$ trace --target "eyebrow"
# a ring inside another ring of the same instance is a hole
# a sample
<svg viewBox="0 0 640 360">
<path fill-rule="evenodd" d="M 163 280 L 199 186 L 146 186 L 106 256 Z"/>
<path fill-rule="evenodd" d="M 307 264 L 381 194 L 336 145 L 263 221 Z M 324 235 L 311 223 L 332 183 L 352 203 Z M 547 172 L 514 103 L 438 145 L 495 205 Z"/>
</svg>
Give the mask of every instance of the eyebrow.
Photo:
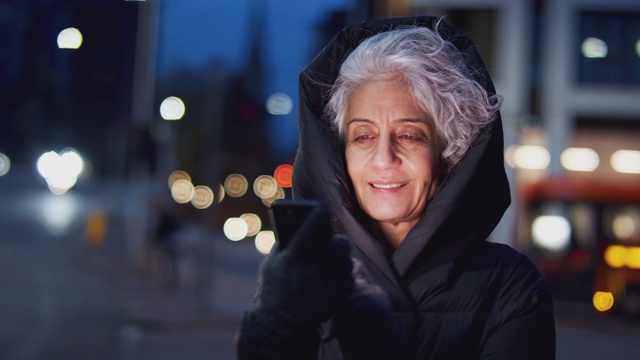
<svg viewBox="0 0 640 360">
<path fill-rule="evenodd" d="M 398 119 L 392 120 L 392 123 L 422 123 L 428 125 L 428 122 L 422 119 L 406 118 L 402 118 Z M 364 118 L 355 118 L 348 120 L 346 125 L 347 129 L 352 123 L 364 122 L 365 123 L 374 123 L 372 120 Z"/>
</svg>

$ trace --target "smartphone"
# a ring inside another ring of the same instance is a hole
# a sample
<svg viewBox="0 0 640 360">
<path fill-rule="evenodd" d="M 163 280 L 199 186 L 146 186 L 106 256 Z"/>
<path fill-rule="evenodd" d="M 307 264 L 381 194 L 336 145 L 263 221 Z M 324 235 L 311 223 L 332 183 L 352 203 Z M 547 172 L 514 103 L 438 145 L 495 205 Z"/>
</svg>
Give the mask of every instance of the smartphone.
<svg viewBox="0 0 640 360">
<path fill-rule="evenodd" d="M 285 248 L 298 229 L 312 210 L 319 205 L 319 202 L 314 200 L 300 200 L 280 199 L 273 202 L 269 212 L 273 229 L 280 248 Z"/>
</svg>

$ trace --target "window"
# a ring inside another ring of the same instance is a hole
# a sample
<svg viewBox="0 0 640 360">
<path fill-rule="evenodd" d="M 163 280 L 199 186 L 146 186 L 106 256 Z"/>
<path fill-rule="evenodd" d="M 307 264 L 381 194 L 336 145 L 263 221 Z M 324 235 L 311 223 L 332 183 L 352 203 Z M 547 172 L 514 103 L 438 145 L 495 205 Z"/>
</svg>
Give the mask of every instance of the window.
<svg viewBox="0 0 640 360">
<path fill-rule="evenodd" d="M 579 13 L 579 25 L 578 38 L 576 42 L 576 53 L 578 58 L 577 77 L 578 83 L 582 85 L 606 85 L 629 86 L 640 86 L 640 12 L 584 11 Z"/>
</svg>

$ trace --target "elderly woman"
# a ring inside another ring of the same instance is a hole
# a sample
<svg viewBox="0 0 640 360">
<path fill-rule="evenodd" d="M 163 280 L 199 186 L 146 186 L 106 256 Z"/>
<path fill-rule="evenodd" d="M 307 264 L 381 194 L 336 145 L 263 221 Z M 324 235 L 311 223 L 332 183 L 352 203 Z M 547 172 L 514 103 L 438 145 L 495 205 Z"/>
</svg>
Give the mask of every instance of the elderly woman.
<svg viewBox="0 0 640 360">
<path fill-rule="evenodd" d="M 509 204 L 509 188 L 504 171 L 502 131 L 499 113 L 501 98 L 497 96 L 487 72 L 471 40 L 432 16 L 370 21 L 344 29 L 302 73 L 300 89 L 300 144 L 294 167 L 294 198 L 319 199 L 327 206 L 313 212 L 286 248 L 276 248 L 263 265 L 256 301 L 243 320 L 238 341 L 239 358 L 282 359 L 551 359 L 555 353 L 555 331 L 551 297 L 539 273 L 527 258 L 506 245 L 486 241 Z"/>
</svg>

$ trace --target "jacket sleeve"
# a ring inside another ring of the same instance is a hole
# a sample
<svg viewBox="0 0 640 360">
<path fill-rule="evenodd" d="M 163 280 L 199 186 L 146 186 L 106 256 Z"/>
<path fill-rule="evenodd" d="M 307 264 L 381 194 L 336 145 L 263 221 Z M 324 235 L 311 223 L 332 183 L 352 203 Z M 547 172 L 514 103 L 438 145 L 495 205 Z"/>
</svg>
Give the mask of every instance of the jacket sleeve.
<svg viewBox="0 0 640 360">
<path fill-rule="evenodd" d="M 261 311 L 257 300 L 261 291 L 262 278 L 259 278 L 255 297 L 252 306 L 244 315 L 238 332 L 236 336 L 236 348 L 238 360 L 296 360 L 317 359 L 318 346 L 320 338 L 319 333 L 315 332 L 307 333 L 293 332 L 285 326 L 281 325 L 279 319 L 273 318 L 269 312 Z"/>
<path fill-rule="evenodd" d="M 482 350 L 481 358 L 494 360 L 501 359 L 534 359 L 538 360 L 555 359 L 556 344 L 555 325 L 552 297 L 543 279 L 532 263 L 526 257 L 521 256 L 519 264 L 510 273 L 503 284 L 502 293 L 497 305 L 498 319 L 496 325 L 488 336 Z"/>
<path fill-rule="evenodd" d="M 236 346 L 238 360 L 304 360 L 308 359 L 312 360 L 317 359 L 318 346 L 319 342 L 319 334 L 315 333 L 295 333 L 279 325 L 279 321 L 255 310 L 250 310 L 244 316 L 238 336 Z"/>
</svg>

